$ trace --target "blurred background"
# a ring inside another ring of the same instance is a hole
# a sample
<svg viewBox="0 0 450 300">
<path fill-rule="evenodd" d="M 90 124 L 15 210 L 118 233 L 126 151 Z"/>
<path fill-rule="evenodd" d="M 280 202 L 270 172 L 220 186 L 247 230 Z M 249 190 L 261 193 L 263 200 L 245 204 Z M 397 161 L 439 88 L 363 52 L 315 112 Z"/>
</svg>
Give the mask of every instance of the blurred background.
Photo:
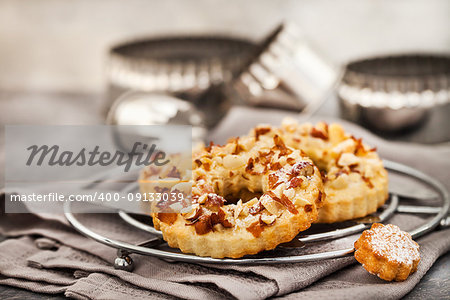
<svg viewBox="0 0 450 300">
<path fill-rule="evenodd" d="M 70 92 L 94 94 L 101 94 L 105 87 L 104 67 L 109 47 L 119 42 L 137 37 L 158 36 L 173 34 L 224 34 L 247 38 L 254 41 L 261 39 L 283 20 L 295 21 L 311 41 L 333 61 L 342 64 L 350 60 L 373 55 L 410 52 L 450 52 L 450 2 L 446 0 L 365 0 L 361 1 L 355 0 L 244 0 L 168 0 L 164 1 L 130 0 L 125 3 L 119 0 L 99 1 L 84 0 L 74 1 L 42 0 L 1 0 L 0 6 L 0 87 L 2 91 Z"/>
</svg>

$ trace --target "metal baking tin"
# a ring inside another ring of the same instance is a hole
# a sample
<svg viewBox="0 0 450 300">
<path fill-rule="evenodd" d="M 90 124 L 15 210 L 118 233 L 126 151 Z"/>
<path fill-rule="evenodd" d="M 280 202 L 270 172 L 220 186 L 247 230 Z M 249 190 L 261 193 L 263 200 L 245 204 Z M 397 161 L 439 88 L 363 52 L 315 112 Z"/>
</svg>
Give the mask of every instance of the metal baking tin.
<svg viewBox="0 0 450 300">
<path fill-rule="evenodd" d="M 350 63 L 346 66 L 342 81 L 338 88 L 338 94 L 344 116 L 348 119 L 368 125 L 373 128 L 384 131 L 395 131 L 414 126 L 424 119 L 431 108 L 450 103 L 450 56 L 426 55 L 399 55 L 395 56 L 379 57 L 355 61 Z"/>
<path fill-rule="evenodd" d="M 313 107 L 319 107 L 335 86 L 340 78 L 341 70 L 333 64 L 319 51 L 313 47 L 297 26 L 292 23 L 282 23 L 260 44 L 256 54 L 248 64 L 244 66 L 231 85 L 245 104 L 253 105 L 288 108 L 298 110 L 306 109 L 311 111 Z"/>
<path fill-rule="evenodd" d="M 234 37 L 202 36 L 185 37 L 181 36 L 168 37 L 154 38 L 125 42 L 110 49 L 107 65 L 107 78 L 109 85 L 109 94 L 105 109 L 110 107 L 113 101 L 126 91 L 162 92 L 182 95 L 184 99 L 191 100 L 215 83 L 229 82 L 245 62 L 249 60 L 256 47 L 251 41 Z"/>
</svg>

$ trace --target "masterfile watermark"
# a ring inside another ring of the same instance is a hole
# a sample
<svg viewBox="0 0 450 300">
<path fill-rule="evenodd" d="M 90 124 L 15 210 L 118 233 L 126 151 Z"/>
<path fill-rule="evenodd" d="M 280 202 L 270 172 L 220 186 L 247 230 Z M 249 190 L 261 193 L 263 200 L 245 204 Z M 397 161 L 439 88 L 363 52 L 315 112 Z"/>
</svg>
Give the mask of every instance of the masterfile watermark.
<svg viewBox="0 0 450 300">
<path fill-rule="evenodd" d="M 38 213 L 61 213 L 63 207 L 68 203 L 77 208 L 77 212 L 116 212 L 122 210 L 136 213 L 151 212 L 152 207 L 164 210 L 169 207 L 172 212 L 177 209 L 186 209 L 191 199 L 189 182 L 191 174 L 190 170 L 192 154 L 192 128 L 188 126 L 118 126 L 5 126 L 5 211 L 9 213 L 25 213 L 30 211 Z M 144 185 L 146 192 L 141 190 Z M 184 186 L 181 192 L 179 186 Z M 143 174 L 148 177 L 142 179 Z"/>
<path fill-rule="evenodd" d="M 165 152 L 161 151 L 156 151 L 156 144 L 149 145 L 139 142 L 135 142 L 130 152 L 126 153 L 117 149 L 114 153 L 107 151 L 100 151 L 100 146 L 96 146 L 91 150 L 83 148 L 77 153 L 65 150 L 61 151 L 60 146 L 56 145 L 51 146 L 45 145 L 32 145 L 27 148 L 30 152 L 29 158 L 26 162 L 27 167 L 33 165 L 40 166 L 45 162 L 50 166 L 58 165 L 61 166 L 70 166 L 74 165 L 79 166 L 92 166 L 96 165 L 107 166 L 113 165 L 124 166 L 124 171 L 128 172 L 133 164 L 136 166 L 148 166 L 152 164 L 156 166 L 162 166 L 170 162 Z"/>
</svg>

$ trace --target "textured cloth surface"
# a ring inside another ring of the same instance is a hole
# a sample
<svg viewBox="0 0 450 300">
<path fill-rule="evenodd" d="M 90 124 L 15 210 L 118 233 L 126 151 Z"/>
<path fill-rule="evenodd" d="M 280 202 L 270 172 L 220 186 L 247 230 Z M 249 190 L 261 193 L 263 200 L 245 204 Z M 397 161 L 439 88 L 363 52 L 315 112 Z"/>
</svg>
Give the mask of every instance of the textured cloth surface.
<svg viewBox="0 0 450 300">
<path fill-rule="evenodd" d="M 24 214 L 5 214 L 0 217 L 0 233 L 11 238 L 0 243 L 0 284 L 15 286 L 35 291 L 53 294 L 58 293 L 77 299 L 131 299 L 154 298 L 158 299 L 181 298 L 195 299 L 204 298 L 221 299 L 225 298 L 260 299 L 275 296 L 290 298 L 344 298 L 355 297 L 389 299 L 397 299 L 409 292 L 420 280 L 438 257 L 450 249 L 450 230 L 439 230 L 418 239 L 422 258 L 418 270 L 407 281 L 399 283 L 387 283 L 368 273 L 351 257 L 299 264 L 252 266 L 200 265 L 167 261 L 139 255 L 132 255 L 136 266 L 135 270 L 131 273 L 114 269 L 111 265 L 117 255 L 115 250 L 80 235 L 67 223 L 63 216 Z M 378 148 L 381 157 L 412 166 L 437 178 L 449 189 L 450 146 L 428 146 L 387 142 L 374 136 L 357 126 L 339 120 L 349 132 Z M 283 112 L 242 108 L 234 108 L 212 134 L 211 139 L 220 144 L 230 137 L 247 133 L 249 129 L 259 123 L 278 124 L 287 114 Z M 149 234 L 133 229 L 114 214 L 85 214 L 76 216 L 95 231 L 116 239 L 131 242 L 141 242 L 149 238 Z M 397 176 L 390 176 L 391 190 L 399 193 L 433 198 L 434 192 L 416 183 Z M 293 254 L 298 254 L 349 248 L 359 235 L 354 235 L 339 240 L 309 245 L 303 248 L 288 251 Z M 427 221 L 426 216 L 396 214 L 389 222 L 399 225 L 403 230 L 410 230 Z M 434 204 L 433 200 L 425 201 L 413 200 L 424 205 Z M 328 117 L 323 120 L 333 122 Z"/>
</svg>

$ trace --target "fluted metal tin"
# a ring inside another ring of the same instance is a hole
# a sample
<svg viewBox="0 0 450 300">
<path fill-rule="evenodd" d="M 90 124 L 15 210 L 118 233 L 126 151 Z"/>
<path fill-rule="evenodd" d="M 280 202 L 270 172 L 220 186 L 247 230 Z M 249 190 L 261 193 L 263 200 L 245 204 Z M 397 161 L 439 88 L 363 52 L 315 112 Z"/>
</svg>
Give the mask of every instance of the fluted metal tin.
<svg viewBox="0 0 450 300">
<path fill-rule="evenodd" d="M 257 53 L 249 63 L 243 67 L 239 75 L 233 82 L 233 88 L 245 104 L 275 107 L 281 107 L 300 110 L 308 106 L 312 107 L 319 106 L 338 81 L 340 74 L 339 68 L 335 66 L 315 49 L 310 44 L 293 23 L 282 24 L 260 44 Z"/>
<path fill-rule="evenodd" d="M 344 117 L 350 120 L 366 124 L 373 128 L 384 131 L 394 131 L 404 129 L 416 125 L 426 117 L 431 108 L 441 105 L 447 105 L 450 101 L 450 56 L 424 55 L 400 55 L 367 59 L 353 62 L 347 65 L 338 92 Z"/>
<path fill-rule="evenodd" d="M 106 111 L 118 97 L 127 91 L 163 92 L 181 96 L 184 99 L 191 100 L 215 83 L 228 82 L 239 69 L 244 62 L 248 61 L 255 48 L 254 44 L 248 40 L 228 37 L 200 36 L 196 37 L 174 37 L 156 38 L 125 43 L 114 47 L 110 50 L 107 68 L 107 77 L 109 84 L 108 98 L 105 107 Z"/>
</svg>

